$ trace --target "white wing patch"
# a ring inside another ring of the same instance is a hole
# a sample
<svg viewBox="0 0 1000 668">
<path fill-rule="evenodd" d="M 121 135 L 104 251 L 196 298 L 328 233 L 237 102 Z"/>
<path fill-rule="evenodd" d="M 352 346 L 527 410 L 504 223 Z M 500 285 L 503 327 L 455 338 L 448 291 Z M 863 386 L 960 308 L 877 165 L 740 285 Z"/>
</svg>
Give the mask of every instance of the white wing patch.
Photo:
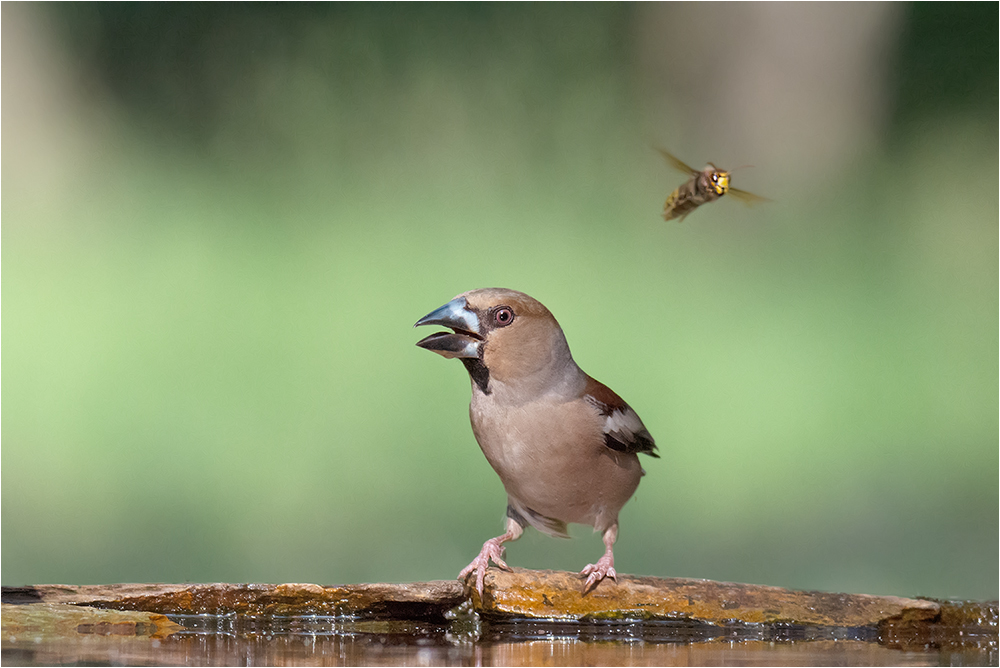
<svg viewBox="0 0 1000 668">
<path fill-rule="evenodd" d="M 613 405 L 597 399 L 592 393 L 584 396 L 593 405 L 604 420 L 603 431 L 605 438 L 605 445 L 609 448 L 620 452 L 635 453 L 643 453 L 653 457 L 658 457 L 654 440 L 634 410 L 626 404 L 616 395 L 604 386 L 591 379 L 593 383 L 614 401 Z"/>
<path fill-rule="evenodd" d="M 606 417 L 604 428 L 604 433 L 612 436 L 624 443 L 628 443 L 633 441 L 636 434 L 645 430 L 644 426 L 636 413 L 630 406 L 624 410 L 616 409 Z"/>
</svg>

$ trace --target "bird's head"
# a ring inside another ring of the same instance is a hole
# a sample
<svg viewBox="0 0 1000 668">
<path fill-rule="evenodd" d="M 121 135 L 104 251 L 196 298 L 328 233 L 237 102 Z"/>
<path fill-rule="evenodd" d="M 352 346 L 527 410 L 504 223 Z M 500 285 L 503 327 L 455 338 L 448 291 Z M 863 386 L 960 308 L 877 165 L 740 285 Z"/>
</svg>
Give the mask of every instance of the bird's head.
<svg viewBox="0 0 1000 668">
<path fill-rule="evenodd" d="M 417 321 L 414 326 L 439 325 L 450 328 L 453 332 L 437 332 L 419 341 L 416 345 L 449 358 L 462 359 L 479 388 L 488 393 L 490 379 L 505 383 L 514 383 L 534 378 L 538 380 L 568 364 L 575 366 L 559 324 L 546 307 L 528 295 L 510 289 L 486 288 L 463 293 Z"/>
</svg>

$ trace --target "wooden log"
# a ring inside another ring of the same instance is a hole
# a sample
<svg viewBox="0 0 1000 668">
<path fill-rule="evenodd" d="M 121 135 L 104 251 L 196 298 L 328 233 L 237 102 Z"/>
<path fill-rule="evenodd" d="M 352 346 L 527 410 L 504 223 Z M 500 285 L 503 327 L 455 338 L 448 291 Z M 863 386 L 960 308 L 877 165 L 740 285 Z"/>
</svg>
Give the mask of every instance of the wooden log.
<svg viewBox="0 0 1000 668">
<path fill-rule="evenodd" d="M 465 601 L 462 584 L 456 581 L 435 581 L 420 583 L 398 584 L 365 584 L 325 587 L 313 584 L 193 584 L 39 585 L 19 588 L 3 587 L 4 603 L 28 603 L 37 602 L 81 605 L 109 609 L 154 612 L 161 614 L 205 614 L 298 615 L 316 614 L 375 619 L 443 620 L 445 613 Z"/>
<path fill-rule="evenodd" d="M 583 593 L 583 581 L 577 573 L 518 569 L 503 571 L 495 568 L 488 570 L 483 599 L 471 586 L 469 591 L 476 611 L 491 618 L 524 618 L 569 620 L 602 619 L 625 620 L 687 620 L 717 624 L 788 624 L 837 627 L 874 627 L 893 619 L 907 619 L 915 622 L 931 620 L 940 614 L 941 606 L 935 601 L 868 595 L 797 591 L 775 587 L 691 579 L 647 577 L 620 575 L 618 581 L 604 580 L 589 592 Z"/>
<path fill-rule="evenodd" d="M 2 634 L 5 642 L 37 643 L 73 637 L 88 636 L 113 636 L 117 638 L 158 639 L 167 637 L 184 628 L 161 614 L 142 612 L 128 612 L 113 610 L 100 610 L 90 607 L 48 603 L 41 603 L 26 605 L 13 605 L 4 603 L 0 608 L 2 620 Z"/>
<path fill-rule="evenodd" d="M 462 603 L 488 622 L 528 619 L 570 622 L 667 622 L 704 628 L 729 629 L 736 627 L 868 630 L 861 635 L 898 647 L 918 647 L 924 644 L 949 645 L 996 645 L 998 625 L 997 602 L 958 602 L 789 590 L 783 588 L 701 580 L 620 575 L 617 582 L 605 580 L 590 592 L 582 592 L 583 582 L 576 573 L 515 569 L 507 572 L 491 567 L 486 577 L 482 600 L 468 582 L 440 581 L 404 584 L 363 584 L 326 587 L 312 584 L 191 584 L 44 585 L 2 588 L 4 604 L 59 604 L 160 614 L 228 614 L 270 616 L 330 615 L 357 620 L 403 620 L 445 622 Z"/>
</svg>

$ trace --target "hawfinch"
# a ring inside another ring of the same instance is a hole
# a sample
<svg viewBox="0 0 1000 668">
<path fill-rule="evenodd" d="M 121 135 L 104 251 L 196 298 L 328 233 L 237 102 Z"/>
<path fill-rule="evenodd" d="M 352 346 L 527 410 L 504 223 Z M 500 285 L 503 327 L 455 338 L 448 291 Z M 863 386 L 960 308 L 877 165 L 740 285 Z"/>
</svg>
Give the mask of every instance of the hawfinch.
<svg viewBox="0 0 1000 668">
<path fill-rule="evenodd" d="M 527 525 L 552 536 L 567 537 L 567 523 L 590 525 L 601 532 L 606 551 L 597 562 L 586 566 L 579 575 L 586 576 L 585 592 L 607 577 L 615 578 L 613 547 L 618 533 L 618 512 L 634 493 L 644 472 L 639 463 L 638 452 L 657 457 L 655 442 L 633 409 L 609 388 L 587 375 L 574 361 L 561 327 L 546 307 L 528 295 L 513 290 L 492 288 L 467 291 L 417 321 L 415 325 L 441 325 L 454 331 L 434 333 L 416 344 L 447 358 L 460 358 L 471 378 L 472 395 L 470 413 L 473 432 L 485 456 L 502 481 L 508 497 L 506 533 L 485 542 L 479 555 L 458 576 L 460 580 L 475 571 L 477 589 L 482 597 L 485 574 L 491 560 L 505 570 L 503 543 L 518 539 Z"/>
</svg>

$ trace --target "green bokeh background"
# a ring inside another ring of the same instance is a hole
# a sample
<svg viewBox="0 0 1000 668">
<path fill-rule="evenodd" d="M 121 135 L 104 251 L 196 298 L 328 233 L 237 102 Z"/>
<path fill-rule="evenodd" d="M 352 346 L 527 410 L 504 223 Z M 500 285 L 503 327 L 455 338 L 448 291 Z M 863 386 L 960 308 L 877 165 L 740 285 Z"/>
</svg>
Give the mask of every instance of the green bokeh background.
<svg viewBox="0 0 1000 668">
<path fill-rule="evenodd" d="M 791 137 L 746 154 L 714 141 L 742 130 L 700 125 L 709 103 L 655 78 L 640 46 L 649 11 L 686 11 L 639 5 L 17 5 L 3 4 L 2 381 L 2 578 L 3 584 L 222 581 L 338 583 L 452 578 L 502 526 L 505 499 L 468 426 L 469 382 L 462 366 L 416 348 L 415 320 L 460 292 L 485 285 L 518 288 L 543 301 L 560 320 L 579 364 L 634 405 L 662 449 L 625 511 L 615 557 L 621 572 L 728 580 L 823 590 L 986 599 L 998 597 L 998 258 L 997 5 L 897 5 L 885 35 L 877 130 L 846 160 L 827 163 Z M 679 225 L 658 218 L 663 199 L 683 178 L 669 171 L 650 145 L 666 145 L 693 164 L 755 162 L 735 183 L 776 200 L 750 210 L 728 199 L 703 208 Z M 528 533 L 507 551 L 513 565 L 577 570 L 601 553 L 600 537 L 578 526 L 570 542 Z M 751 110 L 769 99 L 766 88 L 749 85 L 733 94 L 733 108 Z M 659 59 L 660 71 L 693 67 L 721 38 L 702 44 L 687 62 Z M 823 137 L 824 121 L 805 115 L 808 136 Z M 802 58 L 793 49 L 773 64 L 774 72 Z"/>
</svg>

